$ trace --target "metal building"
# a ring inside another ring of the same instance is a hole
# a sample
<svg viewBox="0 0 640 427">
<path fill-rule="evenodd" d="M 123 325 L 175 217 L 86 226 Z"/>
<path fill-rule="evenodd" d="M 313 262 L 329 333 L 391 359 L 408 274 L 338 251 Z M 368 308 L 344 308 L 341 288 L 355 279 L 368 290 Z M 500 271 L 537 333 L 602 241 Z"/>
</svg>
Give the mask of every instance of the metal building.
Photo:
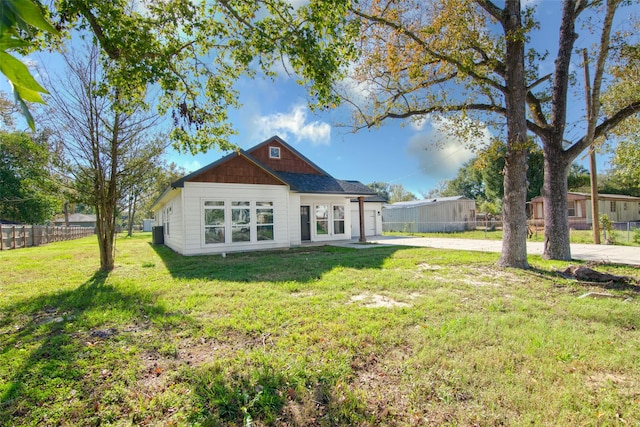
<svg viewBox="0 0 640 427">
<path fill-rule="evenodd" d="M 399 232 L 443 232 L 462 231 L 472 227 L 475 223 L 476 204 L 474 200 L 461 196 L 454 196 L 395 203 L 384 205 L 382 210 L 383 230 Z"/>
</svg>

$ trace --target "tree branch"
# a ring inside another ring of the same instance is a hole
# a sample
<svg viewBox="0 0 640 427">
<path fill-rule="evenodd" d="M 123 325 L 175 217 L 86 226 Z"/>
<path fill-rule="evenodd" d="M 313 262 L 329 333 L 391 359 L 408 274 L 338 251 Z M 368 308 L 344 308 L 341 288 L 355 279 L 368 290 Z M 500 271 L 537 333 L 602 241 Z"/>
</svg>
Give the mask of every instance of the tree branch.
<svg viewBox="0 0 640 427">
<path fill-rule="evenodd" d="M 476 0 L 476 3 L 488 13 L 495 19 L 503 24 L 504 14 L 504 10 L 495 5 L 492 1 L 488 0 Z"/>
<path fill-rule="evenodd" d="M 599 125 L 595 129 L 594 139 L 604 136 L 609 131 L 619 124 L 619 123 L 635 114 L 640 114 L 640 100 L 631 103 L 619 110 L 611 117 L 606 119 Z M 569 148 L 566 151 L 567 155 L 572 159 L 574 159 L 584 150 L 590 145 L 590 141 L 586 134 Z"/>
<path fill-rule="evenodd" d="M 404 35 L 414 41 L 420 46 L 430 55 L 438 59 L 453 65 L 477 81 L 482 82 L 503 92 L 505 91 L 505 87 L 499 83 L 487 77 L 479 75 L 472 69 L 464 65 L 459 61 L 454 58 L 444 54 L 433 51 L 426 42 L 413 32 L 404 27 L 399 24 L 378 16 L 373 16 L 356 9 L 350 6 L 350 11 L 361 18 L 377 23 L 390 28 Z"/>
<path fill-rule="evenodd" d="M 364 126 L 358 126 L 357 129 L 370 128 L 377 126 L 386 119 L 404 119 L 438 112 L 442 113 L 462 111 L 470 110 L 477 111 L 486 111 L 495 112 L 502 115 L 506 115 L 506 109 L 500 106 L 488 104 L 464 104 L 462 105 L 438 106 L 434 106 L 426 108 L 407 111 L 401 113 L 391 112 L 390 111 L 374 117 L 373 120 L 366 120 L 366 116 L 360 111 L 359 112 L 364 120 L 365 124 Z"/>
</svg>

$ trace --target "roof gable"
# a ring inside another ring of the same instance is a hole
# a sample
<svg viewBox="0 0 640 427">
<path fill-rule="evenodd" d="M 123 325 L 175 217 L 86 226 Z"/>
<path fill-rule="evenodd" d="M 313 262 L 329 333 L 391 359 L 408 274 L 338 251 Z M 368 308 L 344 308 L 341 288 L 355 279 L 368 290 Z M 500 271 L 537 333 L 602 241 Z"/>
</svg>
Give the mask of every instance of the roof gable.
<svg viewBox="0 0 640 427">
<path fill-rule="evenodd" d="M 330 175 L 324 171 L 280 138 L 276 136 L 274 136 L 247 150 L 247 153 L 272 170 L 278 172 L 282 172 L 320 175 Z M 271 156 L 271 147 L 279 148 L 280 158 L 275 158 Z"/>
<path fill-rule="evenodd" d="M 250 184 L 275 185 L 286 185 L 283 181 L 274 175 L 273 173 L 250 157 L 239 151 L 225 157 L 220 160 L 185 177 L 179 181 L 186 182 L 204 182 L 227 183 Z"/>
<path fill-rule="evenodd" d="M 172 183 L 156 200 L 152 206 L 152 211 L 169 195 L 172 189 L 183 188 L 185 182 L 198 182 L 276 185 L 288 185 L 292 191 L 303 193 L 339 194 L 351 197 L 356 196 L 373 196 L 377 193 L 358 181 L 337 180 L 278 137 L 275 136 L 245 151 L 238 150 Z M 269 156 L 270 147 L 280 147 L 280 159 L 274 159 Z"/>
</svg>

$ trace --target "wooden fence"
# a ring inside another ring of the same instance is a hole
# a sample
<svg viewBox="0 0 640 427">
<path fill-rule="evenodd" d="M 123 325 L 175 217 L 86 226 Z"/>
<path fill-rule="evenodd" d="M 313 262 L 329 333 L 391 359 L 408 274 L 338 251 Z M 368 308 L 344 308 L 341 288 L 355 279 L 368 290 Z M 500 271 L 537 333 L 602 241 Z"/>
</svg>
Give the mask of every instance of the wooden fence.
<svg viewBox="0 0 640 427">
<path fill-rule="evenodd" d="M 69 227 L 55 226 L 21 225 L 6 225 L 0 224 L 0 250 L 16 249 L 42 245 L 53 242 L 77 239 L 95 234 L 95 229 L 92 227 L 85 227 L 73 226 Z"/>
</svg>

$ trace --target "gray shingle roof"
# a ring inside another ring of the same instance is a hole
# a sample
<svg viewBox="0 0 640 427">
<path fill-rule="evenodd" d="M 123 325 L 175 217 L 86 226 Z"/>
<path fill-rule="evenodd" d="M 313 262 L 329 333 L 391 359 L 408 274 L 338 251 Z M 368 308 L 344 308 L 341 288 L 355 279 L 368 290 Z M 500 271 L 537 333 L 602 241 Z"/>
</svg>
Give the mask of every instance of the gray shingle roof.
<svg viewBox="0 0 640 427">
<path fill-rule="evenodd" d="M 329 175 L 306 174 L 287 172 L 276 172 L 274 173 L 290 186 L 293 191 L 304 193 L 344 194 L 355 195 L 375 195 L 375 192 L 368 187 L 357 181 L 352 181 L 338 180 Z"/>
</svg>

